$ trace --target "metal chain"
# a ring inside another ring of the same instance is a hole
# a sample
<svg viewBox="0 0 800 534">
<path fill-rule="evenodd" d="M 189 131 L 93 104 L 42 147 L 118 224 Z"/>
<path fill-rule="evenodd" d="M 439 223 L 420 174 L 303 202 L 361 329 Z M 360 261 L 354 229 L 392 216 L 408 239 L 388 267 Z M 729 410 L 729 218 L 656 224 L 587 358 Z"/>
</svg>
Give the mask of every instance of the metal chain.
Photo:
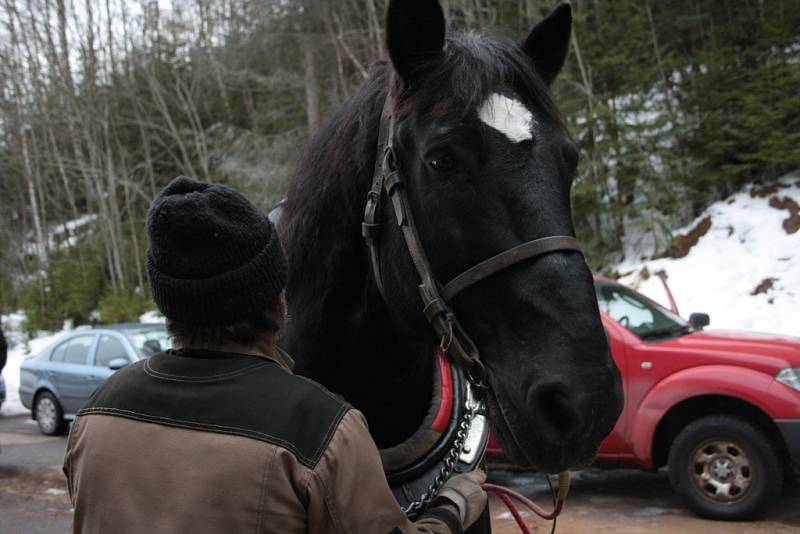
<svg viewBox="0 0 800 534">
<path fill-rule="evenodd" d="M 466 411 L 461 420 L 453 445 L 448 453 L 444 464 L 428 488 L 426 492 L 421 495 L 419 499 L 411 502 L 401 509 L 408 515 L 412 515 L 420 511 L 427 506 L 430 500 L 438 494 L 442 487 L 449 478 L 456 464 L 464 449 L 467 437 L 478 408 L 477 405 L 468 398 L 465 405 Z"/>
</svg>

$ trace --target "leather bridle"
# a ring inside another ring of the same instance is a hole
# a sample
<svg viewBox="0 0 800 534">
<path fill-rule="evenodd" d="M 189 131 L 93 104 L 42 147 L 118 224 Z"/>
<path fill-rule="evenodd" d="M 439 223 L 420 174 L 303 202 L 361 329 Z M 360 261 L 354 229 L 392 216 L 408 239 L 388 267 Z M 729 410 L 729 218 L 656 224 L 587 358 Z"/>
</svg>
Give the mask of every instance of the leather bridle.
<svg viewBox="0 0 800 534">
<path fill-rule="evenodd" d="M 379 244 L 381 229 L 380 215 L 384 198 L 389 200 L 414 265 L 420 279 L 419 290 L 423 305 L 423 312 L 440 340 L 440 349 L 463 367 L 471 383 L 477 387 L 486 388 L 486 370 L 480 359 L 479 350 L 460 324 L 449 304 L 455 296 L 465 289 L 500 271 L 526 260 L 558 251 L 573 251 L 582 253 L 577 240 L 570 236 L 551 236 L 528 241 L 496 255 L 472 267 L 442 286 L 437 281 L 419 237 L 419 233 L 413 217 L 401 168 L 394 152 L 393 143 L 395 124 L 388 96 L 381 115 L 376 163 L 371 187 L 368 193 L 361 233 L 365 239 L 376 284 L 385 302 L 386 298 L 380 267 Z"/>
</svg>

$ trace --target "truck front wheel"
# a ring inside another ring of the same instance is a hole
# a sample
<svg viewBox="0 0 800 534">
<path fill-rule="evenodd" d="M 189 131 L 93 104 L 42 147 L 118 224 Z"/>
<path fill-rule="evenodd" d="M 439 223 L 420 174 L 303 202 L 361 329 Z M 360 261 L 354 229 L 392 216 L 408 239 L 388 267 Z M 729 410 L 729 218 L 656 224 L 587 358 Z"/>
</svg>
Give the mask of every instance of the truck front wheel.
<svg viewBox="0 0 800 534">
<path fill-rule="evenodd" d="M 781 460 L 770 441 L 760 429 L 744 419 L 725 415 L 703 417 L 687 425 L 677 436 L 670 449 L 668 461 L 669 478 L 675 491 L 695 513 L 705 518 L 729 520 L 753 519 L 763 514 L 780 493 L 783 480 L 783 468 Z"/>
</svg>

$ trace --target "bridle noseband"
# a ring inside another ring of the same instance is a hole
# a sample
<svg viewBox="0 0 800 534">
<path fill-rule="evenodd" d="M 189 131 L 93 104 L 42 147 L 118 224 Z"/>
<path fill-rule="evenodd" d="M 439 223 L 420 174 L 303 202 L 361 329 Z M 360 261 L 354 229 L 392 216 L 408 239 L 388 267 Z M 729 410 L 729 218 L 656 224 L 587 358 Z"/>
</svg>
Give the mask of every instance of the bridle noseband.
<svg viewBox="0 0 800 534">
<path fill-rule="evenodd" d="M 376 163 L 371 187 L 368 193 L 362 230 L 368 250 L 374 278 L 380 293 L 386 302 L 386 297 L 380 268 L 379 241 L 381 228 L 380 217 L 383 199 L 389 199 L 420 281 L 418 288 L 423 304 L 423 312 L 440 340 L 440 349 L 463 367 L 469 379 L 476 387 L 484 388 L 488 387 L 486 372 L 477 347 L 461 326 L 449 304 L 455 296 L 465 289 L 500 271 L 526 260 L 557 251 L 573 251 L 582 253 L 577 240 L 570 236 L 553 236 L 537 239 L 521 244 L 492 257 L 470 268 L 442 287 L 435 278 L 415 224 L 401 170 L 393 149 L 394 123 L 388 96 L 381 115 Z"/>
</svg>

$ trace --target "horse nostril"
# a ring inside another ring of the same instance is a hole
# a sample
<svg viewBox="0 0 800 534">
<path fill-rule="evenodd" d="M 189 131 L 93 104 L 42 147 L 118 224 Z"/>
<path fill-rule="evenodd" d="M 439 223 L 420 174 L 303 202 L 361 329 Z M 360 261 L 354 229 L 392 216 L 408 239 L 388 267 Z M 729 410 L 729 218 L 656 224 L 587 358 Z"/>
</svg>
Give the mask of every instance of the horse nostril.
<svg viewBox="0 0 800 534">
<path fill-rule="evenodd" d="M 532 387 L 529 393 L 529 406 L 532 418 L 538 427 L 537 431 L 549 442 L 553 444 L 569 440 L 573 437 L 580 426 L 580 418 L 578 412 L 573 404 L 574 400 L 565 385 L 557 383 L 550 383 Z"/>
</svg>

